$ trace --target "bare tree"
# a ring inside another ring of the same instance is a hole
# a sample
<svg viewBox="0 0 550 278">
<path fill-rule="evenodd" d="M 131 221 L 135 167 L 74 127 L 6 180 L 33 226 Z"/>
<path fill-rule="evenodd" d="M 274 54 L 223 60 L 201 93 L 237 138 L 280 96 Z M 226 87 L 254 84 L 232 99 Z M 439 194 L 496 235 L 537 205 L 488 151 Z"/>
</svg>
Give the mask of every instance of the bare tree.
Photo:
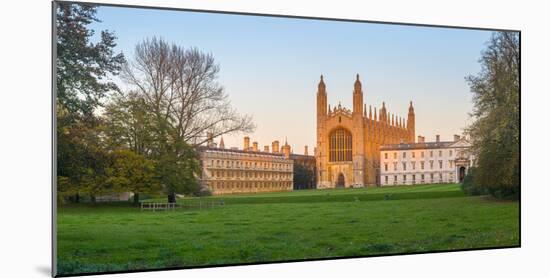
<svg viewBox="0 0 550 278">
<path fill-rule="evenodd" d="M 217 81 L 219 68 L 211 54 L 206 54 L 195 48 L 185 49 L 175 44 L 170 44 L 162 39 L 153 37 L 136 45 L 134 58 L 125 65 L 123 72 L 123 79 L 135 88 L 144 98 L 150 106 L 157 119 L 158 129 L 158 135 L 171 141 L 183 141 L 192 145 L 199 145 L 207 141 L 206 133 L 211 132 L 215 137 L 225 134 L 237 132 L 251 132 L 255 128 L 251 116 L 239 114 L 231 105 L 223 88 Z"/>
</svg>

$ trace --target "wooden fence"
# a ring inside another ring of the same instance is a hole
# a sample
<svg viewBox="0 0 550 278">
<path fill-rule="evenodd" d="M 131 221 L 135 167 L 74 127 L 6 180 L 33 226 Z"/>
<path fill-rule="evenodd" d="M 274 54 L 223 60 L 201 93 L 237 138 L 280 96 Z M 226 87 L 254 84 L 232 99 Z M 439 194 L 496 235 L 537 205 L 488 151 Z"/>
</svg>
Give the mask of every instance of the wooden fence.
<svg viewBox="0 0 550 278">
<path fill-rule="evenodd" d="M 178 209 L 206 209 L 225 206 L 224 200 L 212 201 L 204 201 L 187 201 L 175 203 L 167 203 L 145 202 L 140 202 L 140 210 L 145 211 L 149 210 L 154 212 L 157 211 L 174 211 Z"/>
</svg>

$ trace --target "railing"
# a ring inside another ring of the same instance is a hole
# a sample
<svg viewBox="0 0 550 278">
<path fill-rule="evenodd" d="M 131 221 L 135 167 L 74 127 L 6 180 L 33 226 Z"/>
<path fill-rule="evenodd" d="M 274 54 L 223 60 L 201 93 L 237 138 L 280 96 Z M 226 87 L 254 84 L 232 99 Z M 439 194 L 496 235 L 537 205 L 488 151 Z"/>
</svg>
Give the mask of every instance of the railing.
<svg viewBox="0 0 550 278">
<path fill-rule="evenodd" d="M 146 202 L 140 202 L 140 210 L 143 211 L 149 210 L 154 212 L 157 211 L 174 211 L 177 209 L 205 209 L 225 206 L 224 200 L 214 201 L 206 201 L 200 200 L 202 201 L 186 201 L 175 203 L 168 203 Z"/>
</svg>

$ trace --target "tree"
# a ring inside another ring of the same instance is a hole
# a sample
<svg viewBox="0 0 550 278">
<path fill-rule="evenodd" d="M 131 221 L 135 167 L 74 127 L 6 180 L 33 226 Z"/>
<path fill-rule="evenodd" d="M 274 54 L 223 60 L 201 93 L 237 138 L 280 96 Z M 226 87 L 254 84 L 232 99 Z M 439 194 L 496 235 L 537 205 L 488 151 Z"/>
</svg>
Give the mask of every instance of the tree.
<svg viewBox="0 0 550 278">
<path fill-rule="evenodd" d="M 191 194 L 196 194 L 200 191 L 200 187 L 197 178 L 200 169 L 200 165 L 194 148 L 184 142 L 171 146 L 178 149 L 176 150 L 166 152 L 157 159 L 157 175 L 162 186 L 167 196 L 169 203 L 176 203 L 176 194 L 180 193 L 188 195 Z"/>
<path fill-rule="evenodd" d="M 313 180 L 313 175 L 314 175 L 313 171 L 312 171 L 302 164 L 298 163 L 295 162 L 293 168 L 293 181 L 294 189 L 303 189 L 310 188 L 311 185 Z"/>
<path fill-rule="evenodd" d="M 153 130 L 153 115 L 146 104 L 144 99 L 134 92 L 130 92 L 126 94 L 119 94 L 114 97 L 110 103 L 106 105 L 105 110 L 102 116 L 105 120 L 105 131 L 107 144 L 111 150 L 124 149 L 131 150 L 139 155 L 149 156 L 154 148 L 155 141 L 152 134 Z"/>
<path fill-rule="evenodd" d="M 134 59 L 125 64 L 123 71 L 123 77 L 147 102 L 156 117 L 157 135 L 164 140 L 168 136 L 173 141 L 183 141 L 190 145 L 197 146 L 207 141 L 206 133 L 211 132 L 215 137 L 234 132 L 250 132 L 255 129 L 250 116 L 238 114 L 231 105 L 222 87 L 217 81 L 219 68 L 211 54 L 205 54 L 195 48 L 187 49 L 174 44 L 170 45 L 162 39 L 153 38 L 144 40 L 136 46 Z"/>
<path fill-rule="evenodd" d="M 99 42 L 94 43 L 90 41 L 95 32 L 87 26 L 93 22 L 100 22 L 95 16 L 97 6 L 86 4 L 56 3 L 57 7 L 56 12 L 57 50 L 56 71 L 57 75 L 56 80 L 57 98 L 58 104 L 68 110 L 69 114 L 89 116 L 94 112 L 95 108 L 101 104 L 100 100 L 110 91 L 118 89 L 115 83 L 102 81 L 110 75 L 117 75 L 121 69 L 121 65 L 125 62 L 123 53 L 115 54 L 114 49 L 116 45 L 114 34 L 106 30 L 102 31 Z"/>
<path fill-rule="evenodd" d="M 93 114 L 101 104 L 101 100 L 110 90 L 119 90 L 113 82 L 104 81 L 107 77 L 118 74 L 125 57 L 121 54 L 114 54 L 115 36 L 107 31 L 102 31 L 99 42 L 94 43 L 90 41 L 94 33 L 87 25 L 99 21 L 95 16 L 96 6 L 84 4 L 56 3 L 56 47 L 57 51 L 56 72 L 57 166 L 58 188 L 58 197 L 63 198 L 69 198 L 78 202 L 82 193 L 94 195 L 102 191 L 102 183 L 105 177 L 104 171 L 108 156 L 104 151 L 102 144 L 102 138 L 99 128 L 102 121 Z"/>
<path fill-rule="evenodd" d="M 89 194 L 93 200 L 96 195 L 104 192 L 103 187 L 105 177 L 105 169 L 109 162 L 109 156 L 103 143 L 101 129 L 96 127 L 101 126 L 101 119 L 93 117 L 82 121 L 73 122 L 69 125 L 64 124 L 68 121 L 71 121 L 69 114 L 64 110 L 58 110 L 57 118 L 60 123 L 57 127 L 57 157 L 58 163 L 57 167 L 58 191 L 59 197 L 62 198 L 72 195 L 72 200 L 78 203 L 82 194 Z"/>
<path fill-rule="evenodd" d="M 155 160 L 160 181 L 168 197 L 168 202 L 175 202 L 176 193 L 195 194 L 201 190 L 197 180 L 200 168 L 194 148 L 207 141 L 206 133 L 210 132 L 215 136 L 236 132 L 251 132 L 254 128 L 251 117 L 237 113 L 230 103 L 222 87 L 217 81 L 219 68 L 211 54 L 205 54 L 194 48 L 186 49 L 174 44 L 169 44 L 161 39 L 151 38 L 136 45 L 134 57 L 124 65 L 122 77 L 132 87 L 135 93 L 133 97 L 140 100 L 150 115 L 147 129 L 150 131 L 151 141 L 149 157 Z"/>
<path fill-rule="evenodd" d="M 129 150 L 117 150 L 112 153 L 112 165 L 106 169 L 107 175 L 106 184 L 115 192 L 127 192 L 129 191 L 134 193 L 133 201 L 136 206 L 139 202 L 139 197 L 141 193 L 148 194 L 160 192 L 161 189 L 156 177 L 154 162 L 145 158 L 146 157 Z"/>
<path fill-rule="evenodd" d="M 472 149 L 476 158 L 477 167 L 473 179 L 474 185 L 481 190 L 485 189 L 495 197 L 506 198 L 519 198 L 520 184 L 519 173 L 520 169 L 519 142 L 520 125 L 519 118 L 519 69 L 520 63 L 519 40 L 519 32 L 495 32 L 488 43 L 487 48 L 483 51 L 480 61 L 482 68 L 480 73 L 466 77 L 468 83 L 473 94 L 474 108 L 472 114 L 474 121 L 467 130 L 472 140 Z"/>
</svg>

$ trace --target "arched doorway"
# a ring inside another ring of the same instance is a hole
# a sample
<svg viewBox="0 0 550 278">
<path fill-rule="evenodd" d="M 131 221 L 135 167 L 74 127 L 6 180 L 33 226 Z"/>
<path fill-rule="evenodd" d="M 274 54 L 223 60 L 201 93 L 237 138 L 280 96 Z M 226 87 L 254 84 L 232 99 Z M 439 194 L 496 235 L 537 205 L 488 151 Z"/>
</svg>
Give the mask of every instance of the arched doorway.
<svg viewBox="0 0 550 278">
<path fill-rule="evenodd" d="M 464 180 L 464 179 L 466 172 L 466 168 L 463 166 L 459 168 L 459 181 L 461 184 Z"/>
<path fill-rule="evenodd" d="M 337 188 L 344 188 L 345 186 L 345 178 L 343 174 L 344 173 L 339 173 L 336 185 Z"/>
</svg>

